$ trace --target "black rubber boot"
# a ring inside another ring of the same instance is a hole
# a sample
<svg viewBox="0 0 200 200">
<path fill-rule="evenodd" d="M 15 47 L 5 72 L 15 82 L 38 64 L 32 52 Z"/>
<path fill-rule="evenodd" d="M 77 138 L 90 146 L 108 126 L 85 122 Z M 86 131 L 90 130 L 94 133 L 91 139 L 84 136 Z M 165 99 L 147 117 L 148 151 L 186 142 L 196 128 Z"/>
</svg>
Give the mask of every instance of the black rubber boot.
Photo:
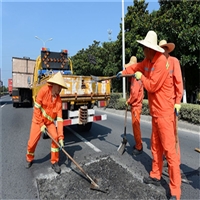
<svg viewBox="0 0 200 200">
<path fill-rule="evenodd" d="M 143 153 L 143 146 L 141 150 L 136 149 L 134 145 L 133 150 L 133 155 L 138 155 Z"/>
<path fill-rule="evenodd" d="M 52 165 L 52 170 L 53 168 L 55 172 L 59 174 L 61 173 L 61 170 L 59 164 L 58 166 L 58 162 L 57 162 L 53 164 Z"/>
<path fill-rule="evenodd" d="M 148 177 L 144 177 L 143 182 L 147 184 L 152 184 L 158 186 L 160 186 L 160 180 L 159 180 L 155 178 L 151 178 L 150 176 Z"/>
<path fill-rule="evenodd" d="M 27 169 L 31 167 L 32 165 L 32 161 L 30 162 L 27 161 L 26 163 L 26 167 L 25 165 L 26 169 Z"/>
<path fill-rule="evenodd" d="M 168 199 L 171 200 L 176 200 L 176 196 L 172 196 Z"/>
</svg>

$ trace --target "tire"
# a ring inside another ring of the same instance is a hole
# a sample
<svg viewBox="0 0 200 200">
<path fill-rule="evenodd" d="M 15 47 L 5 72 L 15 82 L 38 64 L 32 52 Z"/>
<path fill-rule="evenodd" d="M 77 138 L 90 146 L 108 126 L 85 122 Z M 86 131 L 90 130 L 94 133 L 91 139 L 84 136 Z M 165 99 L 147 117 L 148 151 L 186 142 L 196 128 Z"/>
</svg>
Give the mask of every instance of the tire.
<svg viewBox="0 0 200 200">
<path fill-rule="evenodd" d="M 13 107 L 18 108 L 19 107 L 19 103 L 13 103 Z"/>
<path fill-rule="evenodd" d="M 84 125 L 80 124 L 82 125 L 78 124 L 77 123 L 77 127 L 80 132 L 85 132 L 90 131 L 90 130 L 92 126 L 92 122 L 88 122 L 88 123 Z"/>
</svg>

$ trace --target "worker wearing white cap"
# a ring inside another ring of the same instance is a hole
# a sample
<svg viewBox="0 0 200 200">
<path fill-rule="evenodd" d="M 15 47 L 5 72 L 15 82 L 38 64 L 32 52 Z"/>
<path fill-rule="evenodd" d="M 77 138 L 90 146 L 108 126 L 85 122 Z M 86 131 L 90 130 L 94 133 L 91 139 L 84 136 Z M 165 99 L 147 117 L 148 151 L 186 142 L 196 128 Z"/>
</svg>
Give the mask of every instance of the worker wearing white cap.
<svg viewBox="0 0 200 200">
<path fill-rule="evenodd" d="M 170 186 L 171 199 L 180 199 L 181 195 L 181 180 L 179 156 L 176 151 L 176 141 L 174 135 L 174 88 L 173 90 L 170 74 L 168 68 L 167 58 L 162 54 L 166 51 L 157 44 L 157 34 L 153 31 L 149 31 L 146 36 L 144 40 L 138 40 L 136 41 L 142 45 L 145 58 L 142 62 L 139 62 L 128 67 L 124 70 L 119 72 L 116 77 L 126 74 L 135 74 L 136 80 L 141 80 L 144 87 L 148 93 L 148 101 L 150 112 L 151 117 L 152 115 L 152 123 L 151 146 L 151 150 L 153 158 L 152 161 L 152 169 L 150 173 L 149 177 L 144 177 L 144 183 L 149 184 L 160 185 L 160 180 L 162 175 L 163 163 L 163 154 L 165 154 L 169 167 L 169 175 L 170 179 L 169 188 Z"/>
</svg>

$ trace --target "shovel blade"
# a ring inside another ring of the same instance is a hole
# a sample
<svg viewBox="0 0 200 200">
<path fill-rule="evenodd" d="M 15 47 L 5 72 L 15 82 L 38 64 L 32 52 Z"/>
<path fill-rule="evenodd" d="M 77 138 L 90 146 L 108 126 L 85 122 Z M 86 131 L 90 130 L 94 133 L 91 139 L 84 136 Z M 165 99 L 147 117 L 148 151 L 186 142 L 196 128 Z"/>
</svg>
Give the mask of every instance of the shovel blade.
<svg viewBox="0 0 200 200">
<path fill-rule="evenodd" d="M 95 178 L 93 182 L 91 182 L 90 189 L 93 190 L 99 191 L 105 193 L 108 191 L 106 189 L 101 186 L 103 185 L 99 185 L 102 183 L 97 184 L 98 182 L 97 178 L 96 180 Z"/>
<path fill-rule="evenodd" d="M 117 150 L 122 156 L 123 154 L 124 153 L 127 141 L 124 137 L 123 140 L 119 147 L 118 148 Z"/>
</svg>

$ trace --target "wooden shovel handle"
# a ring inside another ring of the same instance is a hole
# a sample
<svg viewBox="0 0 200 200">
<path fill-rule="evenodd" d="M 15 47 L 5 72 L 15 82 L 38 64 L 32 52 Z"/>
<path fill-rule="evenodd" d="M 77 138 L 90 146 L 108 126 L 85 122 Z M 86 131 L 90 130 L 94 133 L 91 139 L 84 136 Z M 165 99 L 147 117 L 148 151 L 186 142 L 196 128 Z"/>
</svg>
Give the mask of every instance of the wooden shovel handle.
<svg viewBox="0 0 200 200">
<path fill-rule="evenodd" d="M 83 169 L 70 155 L 66 152 L 64 148 L 61 148 L 60 144 L 49 134 L 51 133 L 48 133 L 47 129 L 46 131 L 47 135 L 51 138 L 58 147 L 62 149 L 62 150 L 66 155 L 79 169 L 92 183 L 93 184 L 97 187 L 99 186 L 95 183 L 94 179 L 93 181 L 92 179 Z"/>
<path fill-rule="evenodd" d="M 107 78 L 103 78 L 97 81 L 100 82 L 106 80 L 111 80 L 109 79 L 117 78 L 117 76 L 115 75 L 112 76 Z M 120 77 L 133 77 L 135 75 L 133 74 L 127 74 L 119 76 Z"/>
</svg>

